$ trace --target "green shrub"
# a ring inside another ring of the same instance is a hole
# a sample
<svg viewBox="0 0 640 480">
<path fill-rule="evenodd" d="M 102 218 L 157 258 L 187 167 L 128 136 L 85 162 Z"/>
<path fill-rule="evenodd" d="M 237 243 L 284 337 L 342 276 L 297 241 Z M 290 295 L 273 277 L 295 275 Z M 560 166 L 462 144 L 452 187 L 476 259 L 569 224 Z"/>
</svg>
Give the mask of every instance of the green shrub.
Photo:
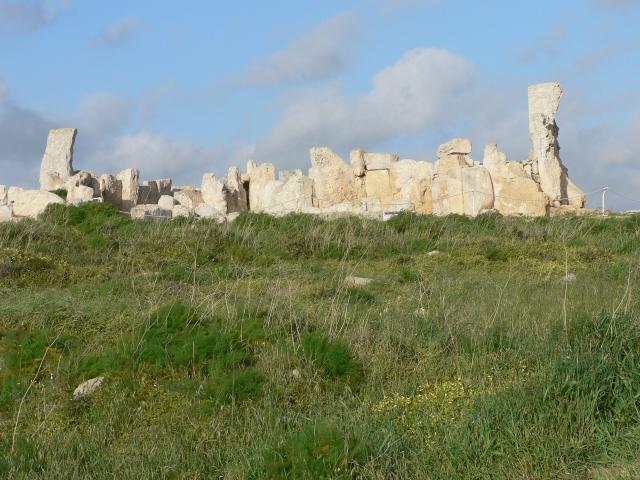
<svg viewBox="0 0 640 480">
<path fill-rule="evenodd" d="M 258 397 L 262 391 L 263 375 L 255 368 L 246 368 L 227 372 L 229 373 L 220 372 L 215 376 L 209 378 L 205 388 L 205 397 L 212 400 L 217 404 L 237 403 Z"/>
<path fill-rule="evenodd" d="M 303 351 L 308 358 L 330 378 L 334 379 L 345 378 L 354 381 L 359 380 L 362 374 L 361 367 L 356 361 L 347 343 L 340 340 L 331 340 L 324 336 L 318 333 L 308 333 L 303 336 L 302 341 Z"/>
<path fill-rule="evenodd" d="M 267 450 L 263 453 L 265 474 L 270 478 L 279 479 L 293 478 L 298 479 L 322 479 L 329 478 L 340 479 L 359 478 L 358 473 L 360 467 L 368 461 L 371 450 L 368 445 L 352 433 L 348 434 L 337 427 L 334 423 L 326 421 L 317 421 L 306 426 L 298 433 L 287 437 L 281 446 Z"/>
</svg>

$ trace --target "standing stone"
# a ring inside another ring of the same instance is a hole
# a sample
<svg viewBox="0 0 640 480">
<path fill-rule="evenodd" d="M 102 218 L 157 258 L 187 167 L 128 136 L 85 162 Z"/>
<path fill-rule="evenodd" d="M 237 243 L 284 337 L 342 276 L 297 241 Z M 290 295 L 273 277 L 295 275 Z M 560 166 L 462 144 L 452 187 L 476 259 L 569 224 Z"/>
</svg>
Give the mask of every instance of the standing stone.
<svg viewBox="0 0 640 480">
<path fill-rule="evenodd" d="M 393 200 L 396 210 L 406 210 L 409 205 L 413 207 L 412 209 L 417 212 L 429 214 L 433 212 L 431 187 L 433 174 L 433 165 L 428 162 L 404 159 L 393 164 L 390 173 L 394 195 Z"/>
<path fill-rule="evenodd" d="M 170 195 L 172 190 L 172 180 L 171 178 L 168 178 L 164 179 L 159 179 L 155 180 L 156 183 L 158 187 L 159 195 Z"/>
<path fill-rule="evenodd" d="M 275 180 L 266 185 L 264 193 L 264 197 L 266 205 L 265 211 L 272 214 L 281 215 L 293 212 L 301 212 L 313 207 L 313 181 L 308 177 L 303 175 L 301 171 L 298 170 L 290 172 L 281 172 L 280 180 Z"/>
<path fill-rule="evenodd" d="M 561 162 L 558 138 L 559 129 L 556 123 L 556 115 L 563 92 L 559 83 L 552 82 L 531 85 L 528 90 L 529 118 L 529 129 L 533 148 L 530 153 L 531 170 L 533 178 L 540 183 L 542 190 L 555 205 L 579 204 L 584 205 L 584 195 L 571 181 L 572 196 L 569 200 L 569 181 L 567 169 Z"/>
<path fill-rule="evenodd" d="M 461 170 L 462 175 L 463 193 L 463 214 L 470 216 L 475 216 L 482 210 L 494 209 L 494 192 L 492 180 L 489 170 L 481 166 L 475 166 L 473 167 L 465 168 Z"/>
<path fill-rule="evenodd" d="M 41 189 L 50 191 L 62 188 L 66 181 L 74 174 L 73 165 L 73 153 L 75 140 L 77 133 L 77 129 L 73 128 L 63 128 L 50 130 L 44 155 L 42 161 L 40 171 L 40 185 Z"/>
<path fill-rule="evenodd" d="M 0 185 L 0 205 L 6 205 L 8 200 L 7 198 L 8 192 L 7 187 L 4 185 Z"/>
<path fill-rule="evenodd" d="M 533 216 L 546 216 L 548 201 L 547 197 L 541 190 L 539 184 L 534 181 L 526 171 L 523 164 L 518 162 L 508 161 L 506 154 L 499 151 L 496 145 L 486 145 L 483 165 L 490 171 L 494 192 L 494 208 L 503 215 L 508 216 L 514 215 Z"/>
<path fill-rule="evenodd" d="M 330 149 L 325 147 L 319 148 L 311 148 L 310 151 L 311 162 L 312 166 L 309 170 L 309 177 L 314 181 L 314 205 L 320 208 L 324 208 L 345 202 L 351 201 L 355 199 L 355 193 L 353 183 L 353 173 L 351 167 L 344 162 L 339 156 Z"/>
<path fill-rule="evenodd" d="M 250 160 L 247 164 L 248 196 L 248 210 L 259 212 L 271 207 L 265 198 L 265 191 L 266 187 L 270 182 L 275 181 L 275 166 L 271 163 L 265 163 L 257 165 L 254 161 Z"/>
<path fill-rule="evenodd" d="M 219 179 L 212 173 L 205 173 L 202 179 L 201 190 L 204 203 L 214 208 L 222 215 L 227 214 L 227 204 L 224 190 L 225 186 L 223 180 Z"/>
<path fill-rule="evenodd" d="M 121 196 L 122 200 L 121 205 L 122 210 L 128 212 L 139 203 L 139 170 L 131 168 L 118 173 L 116 179 L 121 182 Z"/>
<path fill-rule="evenodd" d="M 371 153 L 365 152 L 363 156 L 365 165 L 367 171 L 382 170 L 390 170 L 395 163 L 399 160 L 399 156 L 395 153 Z"/>
<path fill-rule="evenodd" d="M 99 185 L 100 195 L 104 202 L 110 204 L 120 211 L 122 208 L 122 182 L 114 176 L 109 174 L 105 174 L 100 176 L 98 180 Z"/>
<path fill-rule="evenodd" d="M 225 178 L 224 185 L 224 190 L 226 205 L 226 209 L 225 214 L 230 213 L 247 211 L 247 194 L 244 187 L 240 170 L 236 167 L 230 167 Z"/>
</svg>

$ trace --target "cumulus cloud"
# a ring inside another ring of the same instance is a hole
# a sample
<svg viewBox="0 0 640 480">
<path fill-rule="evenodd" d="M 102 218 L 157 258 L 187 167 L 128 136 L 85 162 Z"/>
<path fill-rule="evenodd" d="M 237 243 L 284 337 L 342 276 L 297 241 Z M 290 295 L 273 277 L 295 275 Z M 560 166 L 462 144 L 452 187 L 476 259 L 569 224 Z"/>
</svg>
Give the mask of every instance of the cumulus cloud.
<svg viewBox="0 0 640 480">
<path fill-rule="evenodd" d="M 172 139 L 162 134 L 144 131 L 133 134 L 122 135 L 102 144 L 88 156 L 87 162 L 100 171 L 107 171 L 116 172 L 131 167 L 139 168 L 144 179 L 172 177 L 176 182 L 199 182 L 203 173 L 215 168 L 219 170 L 221 160 L 227 155 L 222 149 L 196 146 L 187 140 L 179 139 Z"/>
<path fill-rule="evenodd" d="M 322 23 L 284 48 L 252 66 L 248 72 L 245 84 L 252 85 L 280 85 L 299 81 L 312 80 L 328 77 L 344 69 L 351 61 L 356 40 L 359 34 L 359 26 L 356 17 L 349 13 L 342 13 Z"/>
<path fill-rule="evenodd" d="M 458 109 L 463 91 L 474 78 L 474 67 L 462 58 L 446 50 L 433 48 L 418 48 L 407 52 L 394 64 L 378 72 L 373 79 L 373 88 L 365 94 L 350 97 L 342 94 L 335 88 L 308 90 L 292 97 L 281 119 L 272 131 L 256 143 L 256 158 L 274 161 L 283 166 L 299 166 L 306 164 L 308 148 L 313 145 L 329 144 L 337 150 L 361 146 L 377 145 L 393 138 L 414 134 L 428 128 L 436 128 L 451 120 L 452 113 Z"/>
<path fill-rule="evenodd" d="M 138 18 L 132 16 L 128 16 L 119 19 L 105 29 L 97 38 L 97 43 L 105 45 L 119 45 L 124 43 L 129 40 L 141 29 L 142 25 Z"/>
<path fill-rule="evenodd" d="M 70 0 L 62 0 L 58 1 L 46 0 L 0 0 L 0 31 L 33 31 L 43 27 L 55 19 L 59 14 L 63 10 L 71 4 Z"/>
</svg>

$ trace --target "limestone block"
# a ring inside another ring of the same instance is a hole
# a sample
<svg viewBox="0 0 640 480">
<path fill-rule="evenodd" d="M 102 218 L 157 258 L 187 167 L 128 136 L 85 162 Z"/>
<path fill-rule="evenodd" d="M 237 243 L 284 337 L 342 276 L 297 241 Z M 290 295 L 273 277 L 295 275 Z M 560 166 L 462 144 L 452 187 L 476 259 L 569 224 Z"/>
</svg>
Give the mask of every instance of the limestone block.
<svg viewBox="0 0 640 480">
<path fill-rule="evenodd" d="M 167 178 L 163 179 L 159 179 L 155 180 L 156 183 L 158 187 L 159 194 L 160 196 L 165 195 L 170 195 L 172 190 L 172 179 L 170 178 Z"/>
<path fill-rule="evenodd" d="M 464 207 L 462 170 L 467 167 L 462 156 L 462 164 L 452 161 L 459 156 L 453 155 L 448 158 L 446 162 L 439 161 L 437 171 L 432 181 L 432 192 L 433 212 L 438 215 L 457 214 L 464 214 Z"/>
<path fill-rule="evenodd" d="M 200 204 L 204 203 L 203 196 L 201 191 L 197 189 L 193 189 L 177 190 L 174 189 L 174 199 L 180 204 L 184 206 L 192 211 Z"/>
<path fill-rule="evenodd" d="M 49 204 L 64 204 L 65 200 L 53 193 L 43 190 L 27 190 L 16 187 L 10 187 L 8 191 L 8 201 L 12 209 L 13 215 L 17 217 L 24 217 L 37 218 L 46 208 Z"/>
<path fill-rule="evenodd" d="M 584 208 L 586 205 L 586 197 L 584 193 L 568 176 L 565 171 L 562 181 L 566 182 L 567 202 L 568 205 L 573 207 L 580 208 Z"/>
<path fill-rule="evenodd" d="M 116 175 L 116 179 L 121 182 L 121 209 L 126 212 L 130 211 L 132 207 L 136 206 L 139 202 L 139 170 L 132 168 L 121 171 Z"/>
<path fill-rule="evenodd" d="M 86 203 L 92 201 L 94 197 L 94 189 L 91 187 L 80 185 L 73 188 L 67 192 L 67 202 L 74 204 Z"/>
<path fill-rule="evenodd" d="M 401 209 L 403 205 L 412 205 L 415 212 L 431 214 L 433 210 L 432 201 L 431 183 L 434 171 L 434 166 L 428 162 L 404 159 L 395 163 L 390 171 L 392 186 L 394 194 L 393 201 L 395 205 Z"/>
<path fill-rule="evenodd" d="M 173 208 L 176 204 L 177 203 L 173 196 L 164 194 L 160 197 L 157 203 L 159 207 L 163 208 L 167 210 L 173 210 Z"/>
<path fill-rule="evenodd" d="M 350 152 L 350 161 L 353 175 L 357 177 L 361 177 L 365 175 L 366 171 L 366 165 L 364 155 L 365 151 L 361 149 L 355 149 Z"/>
<path fill-rule="evenodd" d="M 367 171 L 383 170 L 387 170 L 391 169 L 394 164 L 398 161 L 399 157 L 396 153 L 364 153 L 364 160 L 366 167 Z"/>
<path fill-rule="evenodd" d="M 488 169 L 480 166 L 466 168 L 461 170 L 464 195 L 463 194 L 464 215 L 475 216 L 482 210 L 491 210 L 494 206 L 494 193 L 492 179 Z"/>
<path fill-rule="evenodd" d="M 82 383 L 77 386 L 73 393 L 73 399 L 76 400 L 89 396 L 95 392 L 100 388 L 104 381 L 104 376 L 93 378 Z"/>
<path fill-rule="evenodd" d="M 483 165 L 488 168 L 497 167 L 502 165 L 506 165 L 507 161 L 508 161 L 507 156 L 505 153 L 499 150 L 497 144 L 487 144 L 485 147 L 484 154 Z"/>
<path fill-rule="evenodd" d="M 391 178 L 389 170 L 374 170 L 372 171 L 367 171 L 365 178 L 365 189 L 367 197 L 374 197 L 379 199 L 385 209 L 394 201 L 394 192 L 391 183 Z"/>
<path fill-rule="evenodd" d="M 73 165 L 73 154 L 75 139 L 78 131 L 74 128 L 51 129 L 48 135 L 46 149 L 42 161 L 40 171 L 40 188 L 44 190 L 55 190 L 61 188 L 68 179 L 74 174 Z"/>
<path fill-rule="evenodd" d="M 272 181 L 266 186 L 264 195 L 265 201 L 269 203 L 265 206 L 264 211 L 274 214 L 284 214 L 292 212 L 300 212 L 305 209 L 313 206 L 313 182 L 310 178 L 305 176 L 299 171 L 287 176 L 286 180 L 282 180 Z"/>
<path fill-rule="evenodd" d="M 0 223 L 10 221 L 13 219 L 12 208 L 8 205 L 0 205 Z"/>
<path fill-rule="evenodd" d="M 508 162 L 503 165 L 494 165 L 488 168 L 491 175 L 494 191 L 494 208 L 499 211 L 502 215 L 545 216 L 547 212 L 548 198 L 541 190 L 539 184 L 528 175 L 521 163 L 515 162 Z"/>
<path fill-rule="evenodd" d="M 197 206 L 196 206 L 194 211 L 197 216 L 202 218 L 209 219 L 214 219 L 220 222 L 225 221 L 226 217 L 226 213 L 217 209 L 213 206 L 205 203 L 203 203 Z"/>
<path fill-rule="evenodd" d="M 142 204 L 134 206 L 131 210 L 130 213 L 132 219 L 140 219 L 144 220 L 151 219 L 159 220 L 172 218 L 172 211 L 163 208 L 156 204 Z"/>
<path fill-rule="evenodd" d="M 563 92 L 559 83 L 549 82 L 530 86 L 528 90 L 529 116 L 529 129 L 532 145 L 531 157 L 533 177 L 540 183 L 542 190 L 553 201 L 567 197 L 566 186 L 562 181 L 564 169 L 560 159 L 560 148 L 558 142 L 558 134 L 559 130 L 555 121 L 557 112 Z"/>
<path fill-rule="evenodd" d="M 247 211 L 247 195 L 243 183 L 241 173 L 237 167 L 230 167 L 224 181 L 224 195 L 226 203 L 226 210 L 224 213 L 240 212 Z"/>
<path fill-rule="evenodd" d="M 157 181 L 146 181 L 139 187 L 139 203 L 146 204 L 157 204 L 160 197 L 159 187 Z"/>
<path fill-rule="evenodd" d="M 219 179 L 212 173 L 204 173 L 202 180 L 201 189 L 203 202 L 213 207 L 220 212 L 227 212 L 227 206 L 224 189 L 224 179 Z M 191 208 L 194 208 L 198 205 L 195 205 Z"/>
<path fill-rule="evenodd" d="M 175 204 L 172 210 L 172 217 L 175 218 L 184 217 L 188 217 L 192 215 L 192 210 L 182 205 L 178 204 Z"/>
<path fill-rule="evenodd" d="M 299 177 L 303 175 L 301 170 L 297 169 L 293 170 L 290 170 L 280 171 L 278 175 L 278 179 L 281 181 L 285 182 L 291 178 L 295 177 Z"/>
<path fill-rule="evenodd" d="M 105 174 L 100 176 L 98 180 L 100 195 L 104 202 L 109 204 L 120 210 L 122 209 L 122 182 L 114 176 L 109 174 Z"/>
<path fill-rule="evenodd" d="M 8 201 L 7 197 L 8 193 L 8 188 L 4 185 L 0 185 L 0 205 L 6 205 Z"/>
<path fill-rule="evenodd" d="M 275 180 L 275 166 L 271 163 L 266 163 L 258 165 L 253 161 L 249 161 L 247 165 L 247 172 L 249 192 L 248 193 L 248 208 L 252 211 L 261 212 L 270 205 L 265 198 L 265 189 L 268 184 Z"/>
<path fill-rule="evenodd" d="M 439 160 L 447 156 L 452 155 L 470 155 L 472 149 L 472 145 L 470 140 L 465 138 L 454 138 L 448 142 L 439 146 L 437 150 L 437 156 Z"/>
<path fill-rule="evenodd" d="M 353 173 L 351 167 L 345 163 L 342 159 L 329 148 L 323 147 L 321 148 L 311 148 L 310 153 L 312 166 L 309 170 L 309 177 L 314 181 L 314 205 L 320 208 L 324 208 L 345 202 L 349 202 L 356 198 L 353 183 Z"/>
<path fill-rule="evenodd" d="M 349 202 L 342 202 L 340 203 L 331 205 L 331 206 L 320 209 L 320 214 L 327 218 L 341 218 L 351 216 L 355 216 L 362 215 L 363 209 L 360 203 L 356 204 Z"/>
</svg>

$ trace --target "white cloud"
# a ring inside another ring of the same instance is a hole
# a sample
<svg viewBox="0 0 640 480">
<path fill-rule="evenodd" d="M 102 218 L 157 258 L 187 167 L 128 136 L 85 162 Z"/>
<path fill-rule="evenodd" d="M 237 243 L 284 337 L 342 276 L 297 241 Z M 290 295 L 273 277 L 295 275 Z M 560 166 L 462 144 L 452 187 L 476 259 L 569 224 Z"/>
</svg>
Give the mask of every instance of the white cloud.
<svg viewBox="0 0 640 480">
<path fill-rule="evenodd" d="M 310 146 L 327 144 L 336 149 L 347 149 L 359 146 L 370 147 L 394 138 L 418 133 L 428 128 L 438 128 L 454 118 L 454 112 L 461 108 L 460 100 L 464 91 L 474 78 L 474 68 L 462 58 L 443 49 L 427 48 L 417 48 L 407 52 L 393 65 L 378 72 L 373 79 L 373 87 L 368 93 L 352 97 L 344 96 L 335 88 L 308 90 L 292 97 L 280 121 L 270 133 L 256 144 L 256 157 L 262 161 L 274 161 L 283 166 L 301 166 L 307 163 L 308 150 Z"/>
<path fill-rule="evenodd" d="M 143 178 L 150 179 L 172 177 L 176 183 L 185 182 L 199 183 L 204 172 L 215 170 L 219 173 L 226 167 L 226 153 L 221 149 L 195 146 L 190 141 L 178 139 L 172 139 L 162 134 L 143 131 L 138 133 L 120 136 L 99 146 L 85 161 L 94 168 L 102 172 L 117 172 L 126 168 L 134 167 L 139 169 Z"/>
<path fill-rule="evenodd" d="M 110 25 L 98 36 L 97 41 L 104 45 L 118 45 L 124 43 L 129 40 L 141 29 L 142 25 L 138 18 L 132 16 L 128 16 L 118 19 L 117 21 Z"/>
<path fill-rule="evenodd" d="M 359 34 L 359 27 L 358 22 L 354 15 L 347 13 L 342 13 L 322 23 L 284 48 L 252 66 L 247 75 L 247 79 L 243 83 L 249 85 L 278 85 L 307 80 L 313 80 L 330 76 L 344 69 L 351 62 L 354 46 Z"/>
</svg>

